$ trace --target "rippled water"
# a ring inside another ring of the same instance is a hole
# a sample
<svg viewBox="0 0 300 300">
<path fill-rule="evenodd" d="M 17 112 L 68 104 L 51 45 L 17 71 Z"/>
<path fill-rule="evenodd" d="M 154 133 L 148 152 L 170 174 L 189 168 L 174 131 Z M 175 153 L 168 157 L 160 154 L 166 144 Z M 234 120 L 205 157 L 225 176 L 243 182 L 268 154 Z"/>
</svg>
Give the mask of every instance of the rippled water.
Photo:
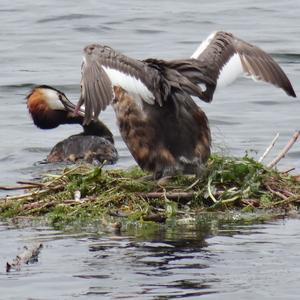
<svg viewBox="0 0 300 300">
<path fill-rule="evenodd" d="M 156 57 L 163 58 L 178 58 L 190 56 L 200 42 L 212 31 L 220 29 L 230 31 L 242 38 L 261 47 L 273 55 L 289 76 L 298 95 L 300 91 L 300 5 L 299 1 L 244 0 L 218 1 L 155 1 L 127 1 L 89 0 L 82 2 L 50 0 L 36 1 L 14 1 L 2 0 L 0 10 L 1 37 L 0 52 L 0 141 L 0 185 L 14 184 L 16 180 L 31 179 L 58 166 L 40 164 L 54 144 L 66 137 L 80 131 L 80 127 L 66 126 L 45 132 L 34 127 L 26 110 L 25 96 L 34 84 L 50 84 L 62 90 L 73 100 L 77 102 L 79 92 L 80 68 L 83 47 L 92 42 L 105 43 L 131 56 L 138 58 Z M 197 300 L 201 294 L 206 294 L 205 298 L 225 299 L 235 297 L 241 299 L 291 298 L 299 293 L 299 267 L 297 260 L 300 249 L 298 235 L 299 219 L 241 228 L 232 225 L 232 234 L 224 235 L 222 231 L 212 237 L 200 228 L 186 234 L 175 230 L 172 235 L 168 229 L 150 239 L 134 235 L 117 237 L 102 234 L 71 237 L 57 232 L 51 233 L 48 228 L 34 229 L 10 228 L 2 224 L 0 236 L 1 245 L 0 252 L 1 263 L 28 240 L 47 239 L 38 264 L 9 275 L 1 273 L 0 288 L 3 299 L 31 299 L 106 298 L 168 299 L 184 297 Z M 259 157 L 278 131 L 282 135 L 269 160 L 283 147 L 295 130 L 299 129 L 299 101 L 288 97 L 279 89 L 240 78 L 234 85 L 216 93 L 214 100 L 211 104 L 198 103 L 207 112 L 213 132 L 214 150 L 241 156 L 248 150 L 255 157 Z M 125 167 L 135 164 L 119 135 L 112 110 L 108 109 L 102 115 L 104 122 L 109 125 L 115 135 L 120 156 L 119 166 Z M 279 166 L 283 169 L 294 167 L 299 171 L 300 144 L 296 144 Z"/>
<path fill-rule="evenodd" d="M 182 226 L 181 231 L 170 226 L 147 232 L 140 230 L 131 231 L 129 227 L 126 233 L 118 235 L 109 234 L 99 231 L 95 233 L 74 233 L 70 234 L 57 232 L 45 227 L 23 228 L 15 228 L 5 224 L 0 224 L 0 239 L 7 241 L 0 251 L 2 262 L 11 261 L 12 257 L 22 250 L 23 245 L 36 241 L 43 242 L 44 247 L 41 251 L 38 263 L 31 265 L 25 265 L 21 270 L 6 274 L 3 267 L 0 271 L 1 299 L 173 299 L 199 299 L 201 295 L 205 299 L 299 299 L 300 261 L 300 235 L 299 230 L 300 220 L 297 218 L 255 225 L 242 225 L 212 221 L 201 223 L 194 227 Z"/>
</svg>

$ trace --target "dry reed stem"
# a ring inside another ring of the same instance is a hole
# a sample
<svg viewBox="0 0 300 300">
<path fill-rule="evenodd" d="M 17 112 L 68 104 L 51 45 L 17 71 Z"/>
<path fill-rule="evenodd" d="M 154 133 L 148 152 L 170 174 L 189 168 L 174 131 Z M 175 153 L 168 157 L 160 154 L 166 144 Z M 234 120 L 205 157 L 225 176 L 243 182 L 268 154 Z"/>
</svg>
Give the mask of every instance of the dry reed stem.
<svg viewBox="0 0 300 300">
<path fill-rule="evenodd" d="M 273 168 L 287 153 L 293 145 L 297 140 L 300 134 L 300 131 L 296 131 L 293 135 L 292 137 L 282 150 L 278 155 L 272 162 L 267 165 L 268 167 Z"/>
<path fill-rule="evenodd" d="M 262 162 L 263 160 L 268 154 L 274 146 L 279 136 L 279 133 L 276 134 L 276 135 L 269 146 L 266 149 L 262 156 L 259 158 L 258 162 Z"/>
</svg>

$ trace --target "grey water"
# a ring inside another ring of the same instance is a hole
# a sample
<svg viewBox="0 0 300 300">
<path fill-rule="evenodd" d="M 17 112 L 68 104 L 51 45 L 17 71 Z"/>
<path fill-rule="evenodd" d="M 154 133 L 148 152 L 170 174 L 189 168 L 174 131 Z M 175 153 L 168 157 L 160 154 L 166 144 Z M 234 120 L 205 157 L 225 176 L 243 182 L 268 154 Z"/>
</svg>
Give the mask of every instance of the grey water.
<svg viewBox="0 0 300 300">
<path fill-rule="evenodd" d="M 0 231 L 1 245 L 1 262 L 10 261 L 15 253 L 22 250 L 22 245 L 39 241 L 44 244 L 37 263 L 23 266 L 21 270 L 6 274 L 3 267 L 0 271 L 0 283 L 1 299 L 202 299 L 264 299 L 299 299 L 300 264 L 299 259 L 300 236 L 299 229 L 300 219 L 287 219 L 263 224 L 247 225 L 213 222 L 209 224 L 200 222 L 194 227 L 183 226 L 178 230 L 170 226 L 148 232 L 127 229 L 126 234 L 116 235 L 99 231 L 92 233 L 85 232 L 77 233 L 64 233 L 44 227 L 26 228 L 15 228 L 8 224 L 0 224 Z"/>
<path fill-rule="evenodd" d="M 35 127 L 27 112 L 25 98 L 34 84 L 48 84 L 62 90 L 73 101 L 78 101 L 82 48 L 93 41 L 109 45 L 130 56 L 141 59 L 150 57 L 172 59 L 190 56 L 202 40 L 215 30 L 227 30 L 270 53 L 288 75 L 294 87 L 296 94 L 300 94 L 300 2 L 295 0 L 280 1 L 236 0 L 220 1 L 123 0 L 49 1 L 1 0 L 0 13 L 0 185 L 14 185 L 17 180 L 30 180 L 62 166 L 41 164 L 52 147 L 59 141 L 81 130 L 78 126 L 63 126 L 54 130 L 42 131 Z M 70 234 L 55 231 L 46 227 L 21 227 L 1 223 L 0 231 L 0 299 L 178 299 L 182 298 L 189 299 L 298 299 L 300 292 L 300 264 L 299 217 L 253 225 L 219 224 L 215 226 L 176 229 L 166 226 L 148 235 L 126 229 L 119 237 L 100 230 L 96 233 L 82 232 Z M 272 160 L 299 127 L 299 99 L 292 99 L 275 87 L 241 78 L 232 85 L 216 93 L 211 105 L 197 101 L 209 118 L 213 136 L 213 151 L 239 156 L 247 153 L 256 158 L 260 157 L 277 132 L 281 136 L 265 162 Z M 24 245 L 36 240 L 45 242 L 38 263 L 26 266 L 19 271 L 8 274 L 4 273 L 6 261 L 13 259 Z M 114 133 L 120 158 L 116 166 L 125 168 L 135 164 L 118 132 L 113 111 L 109 108 L 100 116 Z M 300 150 L 298 142 L 278 165 L 281 170 L 293 168 L 299 173 Z"/>
</svg>

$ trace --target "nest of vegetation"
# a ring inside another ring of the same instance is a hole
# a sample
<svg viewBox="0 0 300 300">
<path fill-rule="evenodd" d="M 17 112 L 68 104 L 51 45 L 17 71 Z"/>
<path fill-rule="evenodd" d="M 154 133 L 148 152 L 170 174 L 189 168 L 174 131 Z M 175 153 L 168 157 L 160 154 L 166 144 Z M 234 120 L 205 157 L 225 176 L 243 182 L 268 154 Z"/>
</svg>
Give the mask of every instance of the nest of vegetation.
<svg viewBox="0 0 300 300">
<path fill-rule="evenodd" d="M 300 181 L 299 176 L 292 176 L 287 173 L 279 172 L 262 164 L 247 156 L 241 158 L 223 157 L 214 154 L 209 160 L 206 173 L 201 179 L 194 176 L 178 176 L 165 181 L 151 181 L 142 179 L 146 174 L 137 167 L 130 170 L 107 170 L 89 165 L 81 165 L 65 168 L 60 175 L 47 175 L 39 182 L 26 182 L 28 190 L 25 194 L 14 196 L 8 196 L 0 200 L 0 218 L 46 216 L 50 223 L 54 225 L 82 221 L 92 221 L 108 215 L 125 218 L 129 220 L 164 222 L 171 217 L 179 215 L 189 215 L 201 212 L 235 210 L 246 212 L 256 211 L 262 209 L 282 209 L 286 210 L 297 209 L 300 204 Z"/>
</svg>

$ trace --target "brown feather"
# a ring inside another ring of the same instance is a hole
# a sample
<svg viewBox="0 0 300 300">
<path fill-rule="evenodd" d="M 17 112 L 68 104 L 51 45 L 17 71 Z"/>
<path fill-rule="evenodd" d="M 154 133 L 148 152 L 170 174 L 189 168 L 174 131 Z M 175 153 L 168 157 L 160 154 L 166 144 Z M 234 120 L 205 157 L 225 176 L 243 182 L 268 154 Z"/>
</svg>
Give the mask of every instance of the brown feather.
<svg viewBox="0 0 300 300">
<path fill-rule="evenodd" d="M 274 60 L 271 56 L 259 48 L 237 38 L 230 33 L 220 31 L 216 33 L 213 39 L 200 55 L 196 58 L 208 66 L 207 71 L 211 77 L 217 80 L 222 69 L 234 54 L 238 54 L 241 60 L 242 66 L 245 73 L 258 79 L 272 84 L 283 89 L 289 96 L 296 97 L 296 95 L 290 82 L 286 75 L 278 64 Z"/>
</svg>

